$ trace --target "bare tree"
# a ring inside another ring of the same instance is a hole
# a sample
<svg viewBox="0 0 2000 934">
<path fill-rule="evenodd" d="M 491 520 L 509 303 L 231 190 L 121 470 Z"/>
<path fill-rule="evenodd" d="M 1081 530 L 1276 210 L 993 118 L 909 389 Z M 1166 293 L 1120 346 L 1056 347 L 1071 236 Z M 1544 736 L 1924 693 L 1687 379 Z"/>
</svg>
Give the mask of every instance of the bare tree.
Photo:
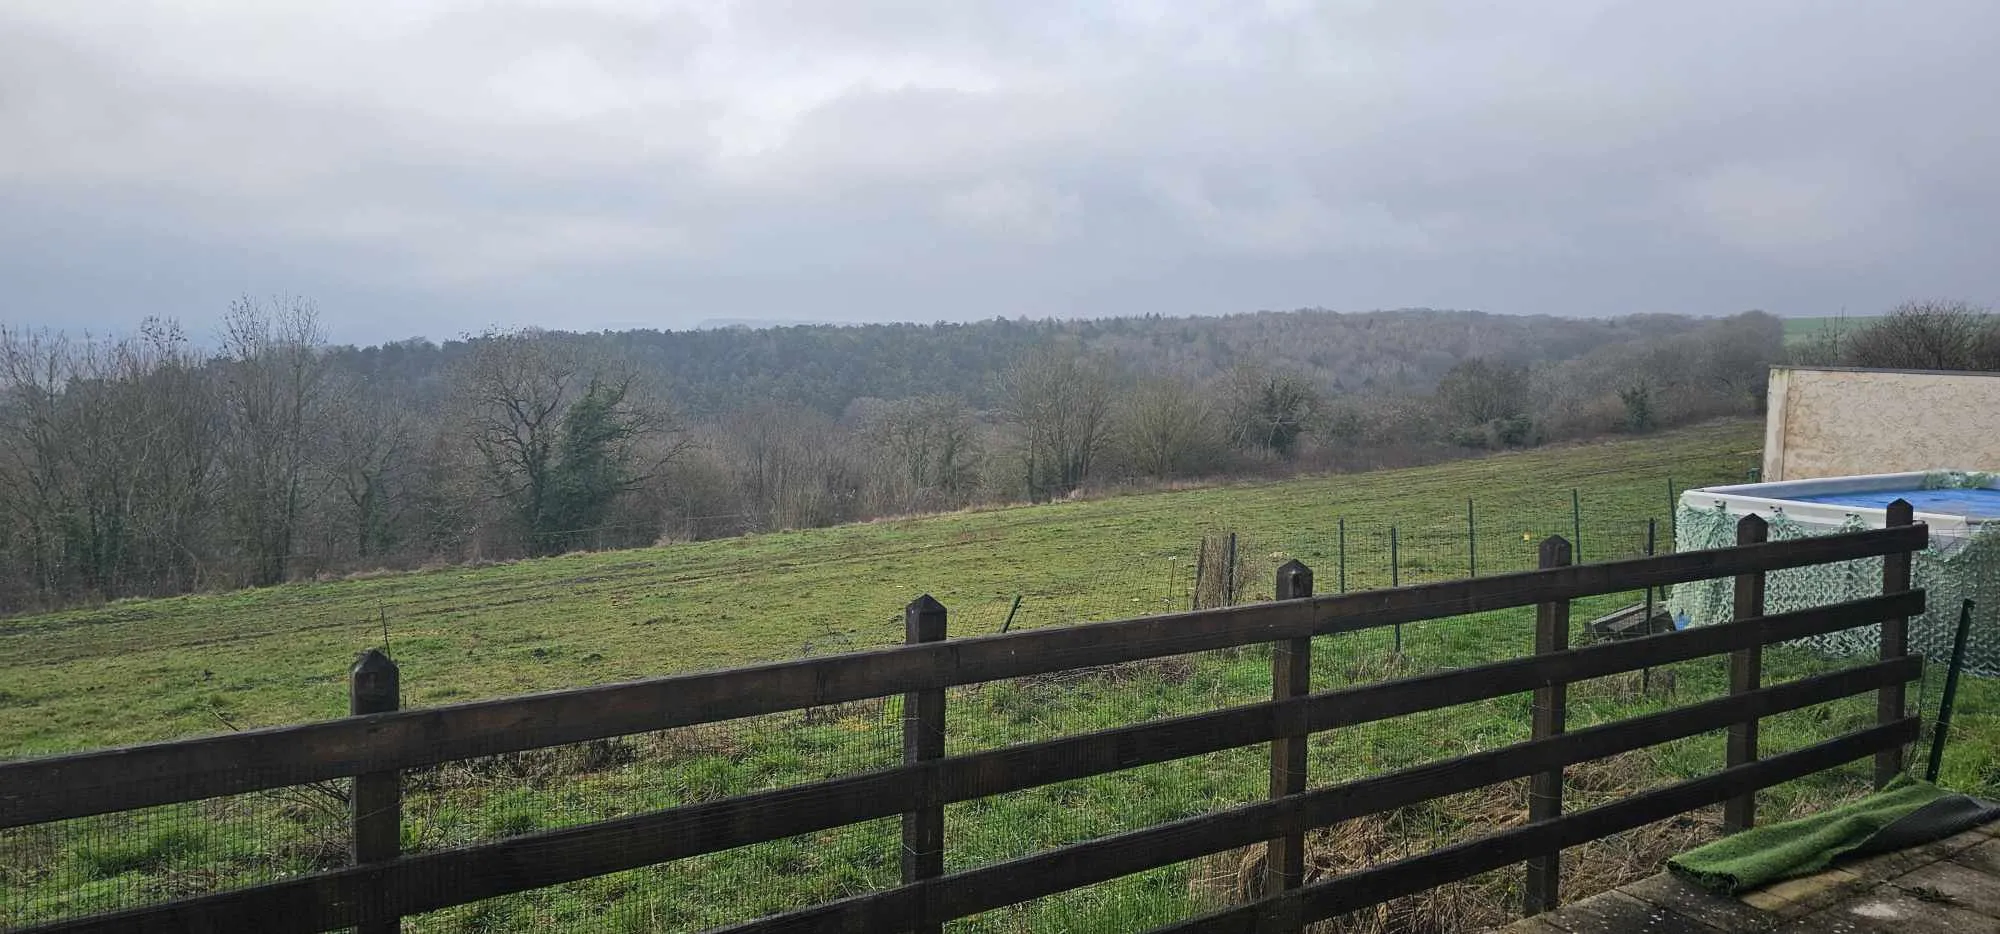
<svg viewBox="0 0 2000 934">
<path fill-rule="evenodd" d="M 222 455 L 228 486 L 229 512 L 251 584 L 268 585 L 285 579 L 305 509 L 321 487 L 313 481 L 311 455 L 323 415 L 324 341 L 316 307 L 309 300 L 289 296 L 261 302 L 245 297 L 234 302 L 224 320 L 222 397 L 229 424 L 229 442 Z"/>
<path fill-rule="evenodd" d="M 661 466 L 685 449 L 684 436 L 664 406 L 642 400 L 630 369 L 601 361 L 594 366 L 552 337 L 528 331 L 490 333 L 481 337 L 458 381 L 469 437 L 484 466 L 491 493 L 513 511 L 533 553 L 554 553 L 571 546 L 582 533 L 597 531 L 613 499 L 644 484 Z M 647 446 L 664 435 L 671 443 Z"/>
<path fill-rule="evenodd" d="M 199 360 L 173 325 L 149 319 L 138 336 L 106 341 L 0 329 L 0 504 L 15 530 L 4 548 L 32 582 L 33 595 L 54 599 L 78 595 L 118 596 L 184 588 L 197 582 L 199 561 L 193 531 L 206 510 L 214 424 Z"/>
<path fill-rule="evenodd" d="M 1026 488 L 1030 499 L 1046 499 L 1071 493 L 1083 485 L 1110 432 L 1112 395 L 1110 366 L 1067 345 L 1047 344 L 1036 349 L 1005 372 L 1002 387 L 1002 412 L 1018 433 Z"/>
<path fill-rule="evenodd" d="M 1212 464 L 1215 445 L 1214 409 L 1201 391 L 1183 379 L 1160 377 L 1142 381 L 1127 397 L 1121 414 L 1120 439 L 1133 468 L 1146 476 L 1162 479 L 1188 475 Z"/>
<path fill-rule="evenodd" d="M 1477 426 L 1520 415 L 1527 410 L 1529 383 L 1526 368 L 1472 356 L 1458 363 L 1440 381 L 1436 394 L 1439 403 L 1458 425 Z"/>
<path fill-rule="evenodd" d="M 1883 317 L 1853 332 L 1847 339 L 1843 356 L 1846 363 L 1854 366 L 1946 370 L 1972 370 L 2000 368 L 2000 361 L 1988 356 L 2000 339 L 1992 335 L 2000 325 L 1986 309 L 1958 300 L 1927 300 L 1903 303 Z"/>
<path fill-rule="evenodd" d="M 749 408 L 730 419 L 728 433 L 746 500 L 757 513 L 760 528 L 773 530 L 825 526 L 853 516 L 858 500 L 862 471 L 838 425 L 826 415 L 794 404 L 769 403 Z"/>
<path fill-rule="evenodd" d="M 5 391 L 4 443 L 0 443 L 0 496 L 20 533 L 8 536 L 17 562 L 30 568 L 37 597 L 54 593 L 66 583 L 64 518 L 70 499 L 69 454 L 63 408 L 65 392 L 74 373 L 70 341 L 61 334 L 0 329 L 0 387 Z"/>
<path fill-rule="evenodd" d="M 226 428 L 218 388 L 206 356 L 194 347 L 176 322 L 148 318 L 141 326 L 126 366 L 137 382 L 134 401 L 145 442 L 143 458 L 137 466 L 137 489 L 142 491 L 134 500 L 132 526 L 142 545 L 134 571 L 143 576 L 149 593 L 176 593 L 201 587 L 212 553 L 219 468 L 218 459 Z"/>
<path fill-rule="evenodd" d="M 1702 367 L 1709 383 L 1722 395 L 1735 402 L 1747 402 L 1755 412 L 1761 414 L 1766 406 L 1766 390 L 1770 366 L 1778 360 L 1783 350 L 1783 321 L 1758 310 L 1728 318 L 1703 332 L 1704 338 Z"/>
<path fill-rule="evenodd" d="M 397 527 L 408 505 L 408 474 L 417 440 L 416 416 L 408 407 L 360 379 L 349 376 L 339 381 L 329 395 L 323 455 L 329 481 L 339 497 L 354 557 L 365 558 L 378 555 L 392 547 Z"/>
<path fill-rule="evenodd" d="M 976 484 L 979 447 L 973 413 L 957 395 L 932 395 L 889 402 L 866 417 L 862 432 L 885 463 L 885 476 L 880 479 L 894 510 L 903 512 L 958 503 Z"/>
<path fill-rule="evenodd" d="M 1280 458 L 1290 458 L 1314 421 L 1321 402 L 1318 392 L 1305 377 L 1293 372 L 1273 372 L 1254 363 L 1236 366 L 1229 374 L 1226 389 L 1228 404 L 1227 428 L 1231 442 L 1240 448 L 1265 451 Z"/>
</svg>

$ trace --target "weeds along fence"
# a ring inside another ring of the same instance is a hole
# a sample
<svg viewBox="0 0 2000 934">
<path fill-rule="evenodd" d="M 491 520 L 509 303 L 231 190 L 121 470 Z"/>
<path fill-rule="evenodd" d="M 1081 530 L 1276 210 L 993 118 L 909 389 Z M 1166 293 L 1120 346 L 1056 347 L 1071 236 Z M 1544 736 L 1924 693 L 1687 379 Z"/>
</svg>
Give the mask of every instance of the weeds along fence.
<svg viewBox="0 0 2000 934">
<path fill-rule="evenodd" d="M 1324 585 L 1337 593 L 1526 570 L 1537 566 L 1539 542 L 1555 534 L 1570 540 L 1579 563 L 1673 552 L 1674 509 L 1681 487 L 1669 476 L 1654 501 L 1623 496 L 1615 502 L 1600 502 L 1597 494 L 1578 488 L 1556 491 L 1537 499 L 1482 500 L 1467 495 L 1459 511 L 1432 511 L 1422 515 L 1336 514 L 1297 528 L 1256 528 L 1221 532 L 1204 539 L 1196 563 L 1201 569 L 1231 568 L 1251 586 L 1269 575 L 1260 573 L 1293 556 L 1323 569 Z M 1215 569 L 1210 576 L 1230 578 L 1227 570 Z"/>
<path fill-rule="evenodd" d="M 1135 556 L 1121 566 L 1090 569 L 1087 579 L 1068 586 L 1031 586 L 986 605 L 960 608 L 967 627 L 982 633 L 1225 606 L 1272 598 L 1275 567 L 1295 557 L 1316 569 L 1322 591 L 1341 593 L 1526 570 L 1536 568 L 1539 542 L 1555 534 L 1570 540 L 1580 562 L 1670 553 L 1675 549 L 1673 519 L 1679 494 L 1691 485 L 1743 480 L 1741 472 L 1688 477 L 1661 474 L 1651 483 L 1628 483 L 1609 488 L 1565 486 L 1532 497 L 1470 495 L 1448 506 L 1429 501 L 1419 512 L 1315 510 L 1310 502 L 1300 503 L 1294 523 L 1232 525 L 1225 520 L 1182 550 Z"/>
<path fill-rule="evenodd" d="M 1225 608 L 953 639 L 946 609 L 926 596 L 906 608 L 906 646 L 442 707 L 400 710 L 400 671 L 382 654 L 365 654 L 351 673 L 349 718 L 0 764 L 0 811 L 11 925 L 28 931 L 506 929 L 588 923 L 593 929 L 775 931 L 1301 931 L 1306 924 L 1407 910 L 1462 920 L 1475 908 L 1422 902 L 1451 882 L 1498 886 L 1529 914 L 1553 906 L 1602 854 L 1588 848 L 1719 804 L 1724 830 L 1745 828 L 1786 782 L 1881 783 L 1899 772 L 1918 727 L 1905 695 L 1922 662 L 1905 654 L 1905 619 L 1924 607 L 1908 580 L 1909 554 L 1928 540 L 1921 525 L 1770 543 L 1748 522 L 1738 547 L 1581 565 L 1560 536 L 1538 543 L 1538 570 L 1343 594 L 1317 593 L 1314 569 L 1290 559 L 1273 572 L 1274 600 Z M 76 859 L 75 836 L 125 839 L 149 820 L 183 829 L 228 823 L 226 800 L 315 788 L 320 806 L 270 804 L 300 826 L 334 831 L 338 847 L 227 885 L 220 852 L 202 876 L 154 840 L 92 856 L 128 903 L 18 899 L 52 863 Z M 1721 576 L 1736 580 L 1736 623 L 1574 647 L 1575 605 L 1607 595 Z M 457 821 L 448 792 L 464 773 L 516 774 L 526 786 L 539 771 L 554 775 L 535 792 L 550 797 L 610 774 L 564 826 L 492 824 L 474 841 L 433 834 Z M 1882 595 L 1769 616 L 1758 601 L 1766 571 L 1882 557 Z M 1438 628 L 1439 642 L 1511 649 L 1500 659 L 1425 670 L 1356 670 L 1380 652 L 1364 644 L 1397 627 Z M 1880 628 L 1880 661 L 1809 672 L 1768 644 L 1862 626 Z M 1713 697 L 1683 687 L 1684 703 L 1633 697 L 1605 684 L 1647 666 L 1725 664 Z M 1425 819 L 1445 833 L 1353 863 L 1344 854 L 1374 846 L 1367 835 Z M 1653 786 L 1624 785 L 1618 763 L 1673 747 Z M 1467 821 L 1468 801 L 1497 801 L 1516 816 Z M 655 770 L 612 770 L 591 758 L 658 760 Z M 1872 761 L 1865 780 L 1844 767 Z"/>
</svg>

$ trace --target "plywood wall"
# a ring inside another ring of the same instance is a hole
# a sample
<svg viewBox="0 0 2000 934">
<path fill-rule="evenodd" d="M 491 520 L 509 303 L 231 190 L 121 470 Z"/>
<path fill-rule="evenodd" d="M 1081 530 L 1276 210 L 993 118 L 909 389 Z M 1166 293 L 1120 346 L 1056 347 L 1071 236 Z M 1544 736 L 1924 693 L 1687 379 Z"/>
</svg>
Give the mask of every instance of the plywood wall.
<svg viewBox="0 0 2000 934">
<path fill-rule="evenodd" d="M 2000 470 L 2000 374 L 1827 368 L 1823 369 L 1777 367 L 1771 371 L 1763 476 L 1768 481 L 1935 469 Z"/>
</svg>

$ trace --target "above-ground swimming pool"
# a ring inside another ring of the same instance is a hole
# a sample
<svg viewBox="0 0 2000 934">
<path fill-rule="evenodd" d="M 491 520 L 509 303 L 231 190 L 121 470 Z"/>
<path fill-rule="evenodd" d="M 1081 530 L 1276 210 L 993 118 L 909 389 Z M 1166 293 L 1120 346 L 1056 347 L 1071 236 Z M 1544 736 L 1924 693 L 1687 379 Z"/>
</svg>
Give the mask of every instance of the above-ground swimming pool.
<svg viewBox="0 0 2000 934">
<path fill-rule="evenodd" d="M 1962 599 L 1977 603 L 1967 651 L 1967 671 L 2000 677 L 2000 506 L 2000 474 L 1941 470 L 1721 486 L 1689 490 L 1681 496 L 1676 517 L 1676 550 L 1719 548 L 1734 544 L 1736 524 L 1744 515 L 1755 513 L 1770 522 L 1770 538 L 1780 540 L 1885 526 L 1887 505 L 1899 497 L 1912 503 L 1916 520 L 1930 526 L 1931 546 L 1914 556 L 1913 585 L 1926 589 L 1928 612 L 1911 623 L 1911 649 L 1940 663 L 1947 661 Z M 1879 594 L 1882 564 L 1880 558 L 1772 572 L 1766 584 L 1766 612 L 1777 613 Z M 1733 583 L 1724 579 L 1675 586 L 1667 604 L 1679 625 L 1702 625 L 1729 620 L 1733 610 Z M 1867 628 L 1802 640 L 1814 648 L 1834 654 L 1872 653 L 1877 650 L 1877 630 Z"/>
</svg>

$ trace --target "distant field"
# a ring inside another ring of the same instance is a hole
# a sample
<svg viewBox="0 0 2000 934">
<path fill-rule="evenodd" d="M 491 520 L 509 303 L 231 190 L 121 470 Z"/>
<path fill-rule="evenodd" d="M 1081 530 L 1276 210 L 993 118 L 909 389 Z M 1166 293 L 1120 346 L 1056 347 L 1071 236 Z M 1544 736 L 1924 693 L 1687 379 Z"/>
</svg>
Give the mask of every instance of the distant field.
<svg viewBox="0 0 2000 934">
<path fill-rule="evenodd" d="M 1316 567 L 1320 591 L 1333 590 L 1341 529 L 1349 540 L 1351 588 L 1387 586 L 1378 546 L 1389 522 L 1399 523 L 1403 582 L 1461 576 L 1466 554 L 1449 550 L 1471 496 L 1479 509 L 1481 572 L 1528 566 L 1541 536 L 1572 533 L 1571 489 L 1583 504 L 1586 561 L 1641 548 L 1645 516 L 1664 514 L 1668 487 L 1738 479 L 1756 457 L 1760 426 L 1735 420 L 1637 439 L 1533 451 L 1430 467 L 1034 506 L 490 566 L 151 601 L 0 622 L 0 757 L 324 717 L 344 712 L 344 670 L 357 650 L 387 641 L 401 666 L 406 705 L 415 706 L 898 642 L 904 603 L 928 590 L 950 607 L 954 635 L 998 631 L 1016 594 L 1024 601 L 1016 628 L 1178 609 L 1187 560 L 1202 533 L 1234 529 L 1253 568 L 1249 598 L 1269 598 L 1269 567 L 1292 555 Z M 897 698 L 417 771 L 406 780 L 405 849 L 433 849 L 845 774 L 900 760 Z M 292 796 L 246 796 L 0 833 L 0 927 L 255 882 L 341 862 L 340 810 L 309 789 Z M 889 819 L 455 908 L 409 922 L 423 931 L 693 931 L 895 883 L 899 837 Z M 948 872 L 1254 800 L 1266 794 L 1265 748 L 1251 746 L 948 807 Z M 1269 650 L 1255 646 L 1057 678 L 1030 678 L 953 690 L 948 707 L 952 754 L 1269 698 Z M 970 918 L 952 931 L 1008 934 L 1137 930 L 1227 903 L 1252 853 L 1237 851 Z M 1315 786 L 1526 739 L 1529 698 L 1520 695 L 1315 735 L 1309 769 Z M 1315 689 L 1517 656 L 1532 647 L 1531 611 L 1519 609 L 1314 641 Z M 1312 835 L 1313 859 L 1336 869 L 1422 849 L 1520 819 L 1521 788 L 1508 785 Z M 1650 692 L 1631 676 L 1580 683 L 1571 692 L 1571 728 L 1717 696 L 1727 685 L 1719 659 L 1656 671 Z M 1585 806 L 1718 767 L 1721 739 L 1704 735 L 1573 771 L 1572 806 Z M 1663 857 L 1713 833 L 1713 821 L 1675 820 L 1573 852 L 1570 898 L 1652 871 Z M 1763 747 L 1777 752 L 1871 721 L 1873 699 L 1859 698 L 1765 720 Z M 1518 871 L 1484 876 L 1423 916 L 1454 929 L 1504 918 L 1518 902 Z M 1860 769 L 1794 782 L 1766 794 L 1764 816 L 1816 809 L 1864 788 Z M 1950 771 L 1976 784 L 1995 774 L 1992 717 L 1966 717 Z M 1773 682 L 1822 665 L 1800 651 L 1773 649 L 1764 663 Z M 1577 623 L 1628 598 L 1582 601 Z"/>
<path fill-rule="evenodd" d="M 0 621 L 0 757 L 214 732 L 225 718 L 243 728 L 344 714 L 342 678 L 357 651 L 387 642 L 402 668 L 406 705 L 427 705 L 884 644 L 900 639 L 902 605 L 928 591 L 953 610 L 953 634 L 997 632 L 1016 593 L 1025 601 L 1017 626 L 1172 610 L 1174 559 L 1188 560 L 1204 531 L 1239 530 L 1262 548 L 1290 548 L 1330 577 L 1337 518 L 1355 523 L 1350 547 L 1380 554 L 1387 543 L 1361 531 L 1361 522 L 1404 521 L 1405 580 L 1425 553 L 1412 524 L 1462 525 L 1467 497 L 1476 498 L 1489 534 L 1480 551 L 1488 570 L 1532 561 L 1533 538 L 1570 531 L 1570 488 L 1579 488 L 1591 517 L 1664 515 L 1666 477 L 1683 485 L 1741 478 L 1759 456 L 1761 428 L 1735 420 L 1633 440 L 1542 449 L 1427 467 L 993 510 L 493 565 L 175 598 L 123 601 L 100 608 Z M 1430 570 L 1428 580 L 1457 574 L 1457 564 Z"/>
<path fill-rule="evenodd" d="M 1784 340 L 1787 345 L 1799 343 L 1825 331 L 1830 328 L 1838 327 L 1848 329 L 1864 326 L 1873 320 L 1874 316 L 1824 316 L 1820 317 L 1795 317 L 1783 319 L 1784 327 Z"/>
</svg>

